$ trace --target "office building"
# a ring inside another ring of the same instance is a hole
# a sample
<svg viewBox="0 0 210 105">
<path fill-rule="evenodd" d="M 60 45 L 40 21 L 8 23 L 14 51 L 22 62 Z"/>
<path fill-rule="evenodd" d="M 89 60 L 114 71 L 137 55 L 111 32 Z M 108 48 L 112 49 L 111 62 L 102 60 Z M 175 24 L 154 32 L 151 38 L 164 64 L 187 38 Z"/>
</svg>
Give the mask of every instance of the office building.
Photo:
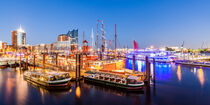
<svg viewBox="0 0 210 105">
<path fill-rule="evenodd" d="M 12 31 L 12 47 L 16 49 L 18 48 L 26 45 L 26 34 L 20 25 L 20 28 L 14 31 Z"/>
</svg>

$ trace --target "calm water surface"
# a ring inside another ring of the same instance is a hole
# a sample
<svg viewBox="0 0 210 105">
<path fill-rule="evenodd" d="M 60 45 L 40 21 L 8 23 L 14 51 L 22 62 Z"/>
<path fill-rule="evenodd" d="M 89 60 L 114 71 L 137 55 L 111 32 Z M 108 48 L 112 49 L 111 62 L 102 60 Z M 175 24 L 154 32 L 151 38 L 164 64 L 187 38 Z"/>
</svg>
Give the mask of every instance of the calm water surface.
<svg viewBox="0 0 210 105">
<path fill-rule="evenodd" d="M 31 84 L 23 80 L 23 72 L 13 70 L 9 68 L 0 71 L 0 105 L 210 105 L 210 68 L 198 67 L 193 67 L 173 64 L 160 63 L 156 63 L 155 71 L 156 82 L 152 84 L 150 88 L 144 88 L 143 92 L 125 92 L 118 89 L 112 89 L 108 87 L 100 86 L 82 82 L 78 83 L 72 83 L 72 88 L 67 91 L 48 91 L 44 89 L 33 84 Z M 140 61 L 136 61 L 136 70 L 141 71 L 145 71 L 145 66 L 144 62 Z M 132 60 L 126 60 L 126 68 L 132 68 Z"/>
</svg>

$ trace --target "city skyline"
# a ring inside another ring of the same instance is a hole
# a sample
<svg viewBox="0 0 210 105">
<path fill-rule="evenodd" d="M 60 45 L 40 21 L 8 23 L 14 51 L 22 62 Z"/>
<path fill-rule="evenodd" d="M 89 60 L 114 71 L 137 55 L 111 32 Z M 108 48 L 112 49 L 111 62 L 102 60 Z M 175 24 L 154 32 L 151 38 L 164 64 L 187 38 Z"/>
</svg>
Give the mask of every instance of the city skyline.
<svg viewBox="0 0 210 105">
<path fill-rule="evenodd" d="M 97 20 L 103 20 L 105 27 L 105 36 L 107 40 L 114 40 L 114 25 L 117 24 L 118 46 L 120 47 L 127 46 L 132 47 L 133 40 L 136 40 L 139 44 L 139 48 L 144 48 L 153 45 L 154 47 L 177 46 L 181 46 L 182 42 L 185 41 L 185 47 L 190 48 L 200 48 L 204 42 L 204 47 L 208 47 L 210 44 L 208 37 L 210 33 L 209 29 L 210 27 L 209 15 L 208 12 L 210 8 L 208 5 L 209 1 L 201 1 L 199 2 L 195 0 L 190 1 L 188 0 L 176 0 L 168 1 L 162 0 L 149 2 L 144 0 L 140 1 L 136 0 L 127 1 L 129 0 L 98 1 L 94 0 L 88 1 L 77 1 L 73 0 L 69 1 L 62 1 L 54 0 L 49 2 L 48 0 L 42 1 L 30 1 L 22 0 L 18 1 L 12 0 L 7 1 L 2 1 L 0 5 L 0 12 L 1 16 L 0 23 L 0 34 L 1 40 L 11 45 L 11 31 L 15 30 L 19 27 L 20 23 L 27 34 L 27 44 L 33 45 L 43 43 L 51 43 L 56 42 L 57 36 L 69 30 L 75 29 L 79 29 L 79 44 L 81 45 L 83 34 L 85 31 L 85 38 L 91 41 L 91 31 L 93 27 L 95 37 L 96 39 L 96 30 Z M 99 30 L 99 38 L 101 38 L 101 33 Z M 99 24 L 99 29 L 101 28 L 101 24 Z"/>
<path fill-rule="evenodd" d="M 210 38 L 210 0 L 0 0 L 0 105 L 187 105 L 209 105 L 210 89 Z"/>
</svg>

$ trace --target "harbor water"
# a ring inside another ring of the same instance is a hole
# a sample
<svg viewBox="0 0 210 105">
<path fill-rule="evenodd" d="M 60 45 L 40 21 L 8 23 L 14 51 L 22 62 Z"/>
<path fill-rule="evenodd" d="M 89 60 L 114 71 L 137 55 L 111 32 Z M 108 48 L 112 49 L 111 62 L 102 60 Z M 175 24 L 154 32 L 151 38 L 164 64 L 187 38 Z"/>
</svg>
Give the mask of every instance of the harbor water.
<svg viewBox="0 0 210 105">
<path fill-rule="evenodd" d="M 156 83 L 152 82 L 151 87 L 145 87 L 142 91 L 138 92 L 131 92 L 121 91 L 121 90 L 94 84 L 86 83 L 84 81 L 78 82 L 72 82 L 72 87 L 70 90 L 62 91 L 50 91 L 46 90 L 42 87 L 26 82 L 23 78 L 23 71 L 16 70 L 9 68 L 0 70 L 0 105 L 209 105 L 210 101 L 210 68 L 200 67 L 196 67 L 179 65 L 172 63 L 155 63 L 155 82 Z M 144 61 L 136 61 L 135 68 L 136 66 L 136 70 L 143 72 L 145 69 L 145 65 Z M 132 69 L 132 60 L 126 60 L 126 68 Z M 153 71 L 153 67 L 151 63 L 151 70 Z"/>
</svg>

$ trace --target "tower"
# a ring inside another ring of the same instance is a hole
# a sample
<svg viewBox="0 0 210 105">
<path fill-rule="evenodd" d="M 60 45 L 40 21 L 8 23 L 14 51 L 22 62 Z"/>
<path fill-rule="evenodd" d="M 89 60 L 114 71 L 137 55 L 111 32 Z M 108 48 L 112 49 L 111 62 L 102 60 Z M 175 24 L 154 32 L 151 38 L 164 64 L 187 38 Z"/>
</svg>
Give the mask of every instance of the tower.
<svg viewBox="0 0 210 105">
<path fill-rule="evenodd" d="M 12 46 L 15 50 L 17 47 L 17 31 L 12 31 Z"/>
<path fill-rule="evenodd" d="M 16 49 L 19 47 L 27 45 L 26 44 L 26 34 L 22 28 L 20 24 L 20 26 L 19 29 L 12 31 L 12 47 Z"/>
</svg>

